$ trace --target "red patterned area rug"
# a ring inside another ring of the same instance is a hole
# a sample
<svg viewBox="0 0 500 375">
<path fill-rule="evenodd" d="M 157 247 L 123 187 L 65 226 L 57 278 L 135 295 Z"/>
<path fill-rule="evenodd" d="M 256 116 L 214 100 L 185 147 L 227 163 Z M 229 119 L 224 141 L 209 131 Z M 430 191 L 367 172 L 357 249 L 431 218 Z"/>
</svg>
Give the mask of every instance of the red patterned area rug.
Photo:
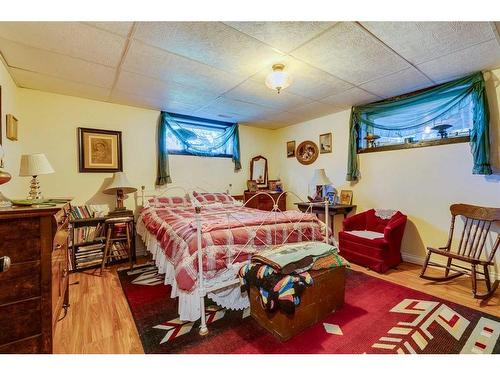
<svg viewBox="0 0 500 375">
<path fill-rule="evenodd" d="M 163 277 L 157 273 L 156 267 L 147 265 L 136 269 L 130 273 L 125 270 L 119 272 L 120 280 L 131 309 L 144 349 L 146 353 L 396 353 L 404 354 L 415 353 L 500 353 L 500 319 L 448 301 L 358 272 L 348 270 L 346 277 L 346 290 L 345 305 L 338 311 L 286 342 L 281 342 L 262 328 L 249 315 L 249 311 L 232 311 L 208 304 L 207 315 L 209 334 L 203 337 L 198 334 L 199 322 L 182 322 L 177 319 L 177 299 L 169 299 L 170 287 L 163 284 Z"/>
</svg>

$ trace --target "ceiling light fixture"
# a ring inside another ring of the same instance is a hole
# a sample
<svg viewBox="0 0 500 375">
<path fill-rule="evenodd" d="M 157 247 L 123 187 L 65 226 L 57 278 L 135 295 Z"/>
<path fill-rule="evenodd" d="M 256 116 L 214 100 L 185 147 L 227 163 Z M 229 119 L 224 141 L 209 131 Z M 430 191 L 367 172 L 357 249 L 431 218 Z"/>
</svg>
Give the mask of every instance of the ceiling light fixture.
<svg viewBox="0 0 500 375">
<path fill-rule="evenodd" d="M 273 72 L 268 75 L 265 82 L 267 87 L 273 90 L 276 90 L 278 94 L 284 89 L 288 87 L 292 83 L 292 79 L 288 73 L 284 71 L 285 65 L 283 64 L 275 64 L 272 66 Z"/>
</svg>

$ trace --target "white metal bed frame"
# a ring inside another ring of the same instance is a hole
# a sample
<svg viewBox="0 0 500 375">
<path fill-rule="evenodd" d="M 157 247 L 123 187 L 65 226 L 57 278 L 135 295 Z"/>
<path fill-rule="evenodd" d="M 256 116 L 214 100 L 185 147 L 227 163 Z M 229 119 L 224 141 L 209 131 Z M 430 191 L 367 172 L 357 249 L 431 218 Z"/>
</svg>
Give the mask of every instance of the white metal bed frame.
<svg viewBox="0 0 500 375">
<path fill-rule="evenodd" d="M 204 335 L 208 334 L 205 311 L 205 297 L 211 292 L 238 285 L 240 284 L 238 278 L 219 283 L 209 287 L 204 286 L 205 283 L 203 269 L 202 225 L 203 215 L 203 205 L 195 206 L 195 212 L 197 244 L 198 276 L 198 293 L 200 300 L 201 323 L 199 330 L 199 335 Z M 286 216 L 285 211 L 280 210 L 278 204 L 281 198 L 286 195 L 290 194 L 302 201 L 298 195 L 292 192 L 283 192 L 275 199 L 268 192 L 262 191 L 254 195 L 246 202 L 241 206 L 236 206 L 232 209 L 227 209 L 226 213 L 228 221 L 228 229 L 231 229 L 230 220 L 231 216 L 238 221 L 246 228 L 247 226 L 238 219 L 234 214 L 248 205 L 247 204 L 260 196 L 266 196 L 273 201 L 273 208 L 260 224 L 252 225 L 255 231 L 262 227 L 269 216 L 274 214 L 274 225 L 277 225 L 277 215 L 281 213 Z M 187 197 L 190 194 L 186 188 L 179 186 L 173 186 L 151 192 L 151 194 L 146 194 L 145 187 L 141 186 L 141 204 L 144 208 L 145 198 L 168 197 L 167 193 L 177 190 L 182 190 Z M 324 224 L 325 232 L 325 243 L 329 243 L 330 236 L 328 223 L 329 215 L 329 206 L 328 201 L 326 198 L 324 202 L 325 212 L 325 220 Z M 247 243 L 240 247 L 236 255 L 230 259 L 228 267 L 232 266 L 243 250 L 253 245 L 249 244 L 255 239 L 250 238 Z M 319 202 L 311 202 L 301 218 L 296 224 L 300 223 L 306 215 L 312 213 L 313 203 Z M 258 238 L 264 246 L 279 246 L 277 243 L 277 230 L 274 230 L 274 245 L 270 245 Z M 294 231 L 294 229 L 287 236 L 280 245 L 284 245 Z M 193 190 L 205 192 L 205 190 L 196 186 Z"/>
</svg>

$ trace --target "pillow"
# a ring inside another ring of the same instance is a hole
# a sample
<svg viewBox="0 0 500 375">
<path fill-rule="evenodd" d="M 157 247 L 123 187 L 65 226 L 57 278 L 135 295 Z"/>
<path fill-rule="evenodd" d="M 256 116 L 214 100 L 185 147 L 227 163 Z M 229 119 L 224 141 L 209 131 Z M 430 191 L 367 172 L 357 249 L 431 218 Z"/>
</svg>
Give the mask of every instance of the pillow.
<svg viewBox="0 0 500 375">
<path fill-rule="evenodd" d="M 202 205 L 220 204 L 227 205 L 234 205 L 235 200 L 229 195 L 225 193 L 199 193 L 195 191 L 193 193 L 193 197 Z"/>
<path fill-rule="evenodd" d="M 160 197 L 150 198 L 148 201 L 150 206 L 157 207 L 190 207 L 193 205 L 188 197 L 184 197 L 174 196 L 172 197 Z"/>
</svg>

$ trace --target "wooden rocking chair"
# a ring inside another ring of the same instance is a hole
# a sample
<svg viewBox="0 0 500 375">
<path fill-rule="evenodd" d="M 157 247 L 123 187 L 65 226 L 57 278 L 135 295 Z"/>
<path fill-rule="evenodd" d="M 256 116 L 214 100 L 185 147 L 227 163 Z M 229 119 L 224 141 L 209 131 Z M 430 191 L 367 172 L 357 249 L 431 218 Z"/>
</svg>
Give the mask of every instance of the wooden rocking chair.
<svg viewBox="0 0 500 375">
<path fill-rule="evenodd" d="M 490 279 L 488 267 L 494 264 L 493 260 L 496 252 L 500 244 L 500 234 L 498 234 L 494 243 L 489 253 L 485 252 L 485 259 L 480 259 L 491 228 L 495 223 L 500 221 L 500 209 L 483 207 L 464 204 L 454 204 L 449 207 L 452 215 L 451 223 L 447 245 L 436 249 L 429 246 L 425 262 L 421 272 L 420 277 L 428 280 L 439 281 L 445 281 L 453 279 L 462 275 L 470 275 L 472 280 L 472 292 L 474 298 L 483 299 L 490 297 L 498 286 L 498 279 L 492 284 Z M 463 229 L 457 250 L 452 250 L 452 243 L 455 220 L 456 216 L 462 216 L 465 220 Z M 425 275 L 426 270 L 429 265 L 446 269 L 443 277 L 433 277 Z M 482 294 L 478 294 L 477 289 L 477 273 L 483 275 L 487 290 L 487 292 Z M 448 258 L 446 265 L 431 262 L 430 258 L 432 254 L 437 254 Z M 453 264 L 453 260 L 471 264 L 467 268 L 459 264 Z M 454 271 L 455 273 L 450 275 L 450 271 Z M 482 267 L 482 271 L 476 269 Z"/>
</svg>

